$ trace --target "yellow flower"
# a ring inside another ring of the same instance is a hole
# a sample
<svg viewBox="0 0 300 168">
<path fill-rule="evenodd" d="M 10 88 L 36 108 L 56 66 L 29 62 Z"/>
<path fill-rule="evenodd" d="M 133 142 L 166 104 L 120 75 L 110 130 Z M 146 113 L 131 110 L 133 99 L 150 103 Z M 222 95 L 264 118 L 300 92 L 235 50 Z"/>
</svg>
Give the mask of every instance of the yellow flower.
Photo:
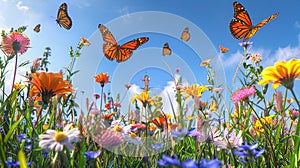
<svg viewBox="0 0 300 168">
<path fill-rule="evenodd" d="M 216 101 L 212 101 L 212 103 L 210 105 L 209 110 L 212 111 L 212 112 L 217 110 L 218 109 L 218 105 L 217 105 Z"/>
<path fill-rule="evenodd" d="M 32 86 L 30 92 L 30 96 L 36 95 L 41 96 L 44 103 L 48 103 L 50 99 L 51 98 L 56 95 L 60 95 L 65 96 L 65 94 L 69 93 L 73 93 L 74 89 L 73 91 L 72 85 L 69 81 L 65 80 L 63 80 L 62 76 L 63 75 L 59 73 L 43 72 L 39 72 L 35 73 L 31 73 L 31 80 L 29 81 Z"/>
<path fill-rule="evenodd" d="M 271 125 L 273 124 L 273 120 L 272 116 L 268 116 L 264 118 L 257 119 L 254 125 L 254 129 L 255 129 L 257 134 L 259 135 L 260 133 L 264 132 L 264 128 L 263 125 L 267 125 L 265 124 Z"/>
<path fill-rule="evenodd" d="M 132 99 L 132 103 L 135 103 L 136 100 L 140 101 L 143 105 L 145 108 L 148 103 L 153 104 L 153 100 L 152 99 L 149 95 L 149 91 L 144 91 L 139 95 L 135 94 L 134 98 Z"/>
<path fill-rule="evenodd" d="M 286 62 L 284 61 L 275 63 L 275 64 L 276 65 L 265 68 L 261 74 L 260 75 L 263 79 L 257 83 L 260 85 L 266 84 L 273 83 L 272 86 L 275 90 L 279 85 L 282 85 L 288 89 L 292 89 L 294 84 L 294 80 L 297 79 L 298 76 L 300 76 L 300 59 L 291 59 L 290 61 Z"/>
<path fill-rule="evenodd" d="M 210 59 L 206 59 L 206 60 L 201 62 L 200 66 L 210 66 L 210 62 L 211 60 Z"/>
<path fill-rule="evenodd" d="M 201 98 L 202 97 L 202 93 L 207 90 L 209 90 L 209 87 L 203 86 L 199 86 L 198 84 L 194 84 L 191 86 L 187 86 L 183 87 L 182 92 L 188 95 L 188 97 L 186 98 L 187 100 L 190 96 L 195 97 Z"/>
<path fill-rule="evenodd" d="M 15 89 L 21 89 L 25 87 L 25 85 L 20 83 L 15 83 L 14 86 Z"/>
</svg>

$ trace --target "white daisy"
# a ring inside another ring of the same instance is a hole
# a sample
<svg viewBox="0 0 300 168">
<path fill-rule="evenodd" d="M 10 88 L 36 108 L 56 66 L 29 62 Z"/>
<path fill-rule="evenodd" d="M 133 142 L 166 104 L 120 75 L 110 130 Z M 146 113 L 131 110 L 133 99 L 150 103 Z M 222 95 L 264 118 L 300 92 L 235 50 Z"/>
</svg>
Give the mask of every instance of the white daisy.
<svg viewBox="0 0 300 168">
<path fill-rule="evenodd" d="M 71 124 L 69 124 L 65 126 L 62 132 L 53 130 L 47 130 L 45 134 L 38 135 L 41 140 L 40 139 L 39 145 L 41 148 L 58 151 L 62 151 L 64 144 L 69 150 L 73 150 L 74 148 L 73 144 L 71 143 L 79 141 L 80 135 L 80 130 L 79 132 L 78 128 L 74 128 L 70 129 Z"/>
</svg>

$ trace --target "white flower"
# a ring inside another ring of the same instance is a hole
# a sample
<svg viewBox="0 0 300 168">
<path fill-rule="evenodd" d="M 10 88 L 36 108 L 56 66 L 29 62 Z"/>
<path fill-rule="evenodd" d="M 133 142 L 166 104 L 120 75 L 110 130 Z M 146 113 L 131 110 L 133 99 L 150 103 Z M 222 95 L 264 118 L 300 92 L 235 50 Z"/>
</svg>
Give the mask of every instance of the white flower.
<svg viewBox="0 0 300 168">
<path fill-rule="evenodd" d="M 132 132 L 128 133 L 130 134 L 125 134 L 124 136 L 124 140 L 128 142 L 128 143 L 132 143 L 136 145 L 139 145 L 141 142 L 141 137 L 137 136 L 136 133 Z"/>
<path fill-rule="evenodd" d="M 80 133 L 80 131 L 76 128 L 70 129 L 71 125 L 72 124 L 69 124 L 65 126 L 62 132 L 53 130 L 48 130 L 47 129 L 46 134 L 43 134 L 39 135 L 40 140 L 39 145 L 41 148 L 58 151 L 62 151 L 64 144 L 69 150 L 73 150 L 74 148 L 73 144 L 71 143 L 79 141 Z"/>
<path fill-rule="evenodd" d="M 215 141 L 214 140 L 214 145 L 224 149 L 227 148 L 231 147 L 232 148 L 236 147 L 241 146 L 243 142 L 242 135 L 242 131 L 239 131 L 238 135 L 236 135 L 236 130 L 233 130 L 229 135 L 229 130 L 226 128 L 223 133 L 223 137 L 221 137 Z M 229 145 L 230 143 L 230 147 Z"/>
</svg>

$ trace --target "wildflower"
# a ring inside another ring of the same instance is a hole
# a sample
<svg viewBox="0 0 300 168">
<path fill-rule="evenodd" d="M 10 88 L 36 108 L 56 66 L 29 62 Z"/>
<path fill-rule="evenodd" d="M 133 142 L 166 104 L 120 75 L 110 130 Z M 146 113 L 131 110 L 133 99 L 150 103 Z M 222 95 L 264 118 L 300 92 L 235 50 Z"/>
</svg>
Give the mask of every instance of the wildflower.
<svg viewBox="0 0 300 168">
<path fill-rule="evenodd" d="M 98 131 L 93 138 L 95 139 L 93 139 L 96 143 L 104 148 L 110 147 L 114 147 L 119 145 L 123 143 L 123 138 L 121 134 L 115 131 L 108 129 L 102 129 Z"/>
<path fill-rule="evenodd" d="M 230 134 L 228 128 L 226 128 L 223 133 L 223 135 L 222 139 L 218 141 L 218 140 L 214 142 L 214 146 L 215 145 L 219 147 L 224 149 L 229 147 L 233 148 L 236 147 L 241 146 L 243 142 L 242 135 L 242 131 L 239 131 L 237 136 L 236 134 L 236 130 L 233 130 Z M 230 143 L 230 147 L 229 145 Z"/>
<path fill-rule="evenodd" d="M 38 71 L 39 70 L 41 58 L 36 58 L 33 62 L 32 66 L 30 68 L 31 73 L 34 73 Z"/>
<path fill-rule="evenodd" d="M 179 73 L 180 69 L 181 68 L 177 68 L 175 69 L 176 73 Z"/>
<path fill-rule="evenodd" d="M 219 93 L 223 91 L 223 88 L 215 88 L 211 91 L 218 93 Z"/>
<path fill-rule="evenodd" d="M 205 159 L 201 160 L 198 166 L 198 168 L 217 168 L 222 166 L 222 162 L 220 161 L 216 158 L 216 159 L 211 160 L 207 160 Z"/>
<path fill-rule="evenodd" d="M 103 87 L 105 87 L 103 86 L 109 82 L 109 77 L 107 73 L 101 73 L 95 76 L 94 77 L 96 82 L 100 84 L 102 88 Z"/>
<path fill-rule="evenodd" d="M 100 155 L 101 151 L 99 150 L 95 152 L 93 151 L 89 151 L 84 153 L 85 157 L 89 159 L 94 159 L 98 157 Z"/>
<path fill-rule="evenodd" d="M 297 79 L 298 76 L 300 76 L 300 59 L 292 59 L 287 62 L 284 61 L 275 63 L 275 64 L 276 65 L 265 68 L 260 75 L 261 77 L 262 75 L 262 80 L 257 83 L 260 85 L 272 83 L 272 87 L 275 89 L 280 85 L 282 85 L 288 89 L 292 89 L 294 85 L 294 80 Z"/>
<path fill-rule="evenodd" d="M 276 96 L 276 102 L 277 106 L 276 107 L 278 112 L 282 112 L 283 108 L 283 104 L 282 95 L 280 91 L 277 91 Z"/>
<path fill-rule="evenodd" d="M 149 91 L 144 91 L 139 95 L 135 94 L 134 98 L 132 99 L 132 103 L 135 103 L 136 100 L 140 101 L 143 105 L 143 107 L 147 107 L 145 106 L 149 103 L 152 104 L 154 103 L 152 99 L 149 95 Z"/>
<path fill-rule="evenodd" d="M 65 126 L 62 132 L 53 130 L 50 130 L 50 129 L 46 131 L 46 134 L 39 135 L 40 140 L 39 145 L 42 148 L 50 150 L 60 151 L 64 150 L 63 149 L 64 144 L 69 150 L 73 150 L 74 148 L 73 144 L 71 143 L 79 141 L 80 131 L 76 128 L 69 129 L 71 126 L 71 124 L 69 124 Z"/>
<path fill-rule="evenodd" d="M 236 93 L 235 91 L 231 97 L 231 100 L 235 103 L 239 102 L 246 99 L 251 96 L 252 96 L 256 93 L 256 89 L 255 86 L 251 86 L 249 87 L 245 87 L 236 91 Z"/>
<path fill-rule="evenodd" d="M 69 81 L 65 80 L 63 80 L 62 75 L 63 74 L 58 73 L 39 72 L 31 74 L 31 80 L 29 81 L 32 86 L 30 92 L 30 96 L 40 94 L 44 103 L 48 103 L 51 98 L 56 95 L 60 95 L 65 96 L 65 94 L 73 92 L 72 85 Z"/>
<path fill-rule="evenodd" d="M 218 105 L 217 105 L 216 101 L 212 101 L 212 102 L 209 107 L 209 110 L 212 112 L 217 110 L 218 109 Z"/>
<path fill-rule="evenodd" d="M 89 46 L 91 44 L 86 38 L 80 37 L 80 43 L 86 46 Z"/>
<path fill-rule="evenodd" d="M 262 61 L 262 56 L 259 54 L 252 54 L 250 57 L 251 60 L 256 64 Z"/>
<path fill-rule="evenodd" d="M 257 119 L 256 120 L 254 125 L 254 129 L 255 129 L 257 134 L 259 134 L 265 131 L 264 130 L 263 124 L 264 126 L 267 122 L 270 126 L 271 125 L 273 124 L 273 117 L 271 116 L 266 116 L 268 117 Z"/>
<path fill-rule="evenodd" d="M 164 154 L 162 155 L 162 159 L 158 160 L 158 162 L 157 162 L 159 166 L 171 166 L 169 167 L 174 166 L 181 166 L 181 164 L 179 160 L 178 161 L 177 156 L 176 154 L 171 157 L 168 156 Z"/>
<path fill-rule="evenodd" d="M 94 95 L 93 93 L 93 96 L 96 100 L 100 98 L 100 94 L 95 93 Z"/>
<path fill-rule="evenodd" d="M 299 115 L 299 111 L 293 108 L 290 110 L 289 111 L 291 120 L 295 121 L 298 117 Z"/>
<path fill-rule="evenodd" d="M 49 158 L 50 157 L 49 153 L 45 150 L 43 148 L 42 153 L 44 157 L 45 158 Z"/>
<path fill-rule="evenodd" d="M 128 143 L 132 143 L 136 145 L 139 145 L 141 142 L 141 137 L 137 136 L 138 135 L 134 132 L 130 132 L 129 134 L 124 134 L 124 138 Z"/>
<path fill-rule="evenodd" d="M 252 145 L 248 145 L 246 141 L 245 144 L 241 146 L 238 147 L 237 150 L 234 150 L 234 154 L 239 156 L 242 160 L 242 162 L 246 163 L 250 161 L 254 161 L 255 158 L 259 157 L 263 154 L 264 150 L 265 149 L 257 149 L 258 145 L 257 141 L 256 143 L 255 141 Z"/>
<path fill-rule="evenodd" d="M 181 138 L 182 140 L 184 136 L 187 135 L 188 131 L 186 128 L 181 128 L 183 129 L 176 130 L 172 130 L 171 133 L 173 137 L 178 138 L 181 140 Z"/>
<path fill-rule="evenodd" d="M 210 66 L 210 61 L 212 60 L 209 59 L 205 59 L 207 60 L 202 61 L 200 65 L 200 66 L 204 67 L 202 66 L 208 66 L 206 67 Z"/>
<path fill-rule="evenodd" d="M 19 161 L 15 162 L 8 161 L 5 163 L 9 166 L 16 167 L 20 167 L 20 162 Z M 33 163 L 31 162 L 26 162 L 27 167 L 28 166 L 32 166 Z"/>
<path fill-rule="evenodd" d="M 194 84 L 191 86 L 187 86 L 183 87 L 182 92 L 188 95 L 188 97 L 185 99 L 188 99 L 190 95 L 191 96 L 194 98 L 195 97 L 200 98 L 202 97 L 202 93 L 207 90 L 209 90 L 209 88 L 205 86 L 199 86 L 198 84 Z"/>
<path fill-rule="evenodd" d="M 129 84 L 125 84 L 125 88 L 128 89 L 130 89 L 131 85 Z"/>
<path fill-rule="evenodd" d="M 24 88 L 26 86 L 23 84 L 19 83 L 15 83 L 14 86 L 14 88 L 19 90 Z"/>
<path fill-rule="evenodd" d="M 253 42 L 247 41 L 239 43 L 240 46 L 244 47 L 245 50 L 250 46 L 254 43 Z"/>
<path fill-rule="evenodd" d="M 29 47 L 30 41 L 30 39 L 26 36 L 23 34 L 19 32 L 11 32 L 4 36 L 3 36 L 1 45 L 4 52 L 8 55 L 15 55 L 19 53 L 21 54 L 21 55 L 25 53 Z"/>
<path fill-rule="evenodd" d="M 163 144 L 161 143 L 157 143 L 155 144 L 151 144 L 152 148 L 158 151 L 159 150 L 162 148 L 163 148 Z"/>
</svg>

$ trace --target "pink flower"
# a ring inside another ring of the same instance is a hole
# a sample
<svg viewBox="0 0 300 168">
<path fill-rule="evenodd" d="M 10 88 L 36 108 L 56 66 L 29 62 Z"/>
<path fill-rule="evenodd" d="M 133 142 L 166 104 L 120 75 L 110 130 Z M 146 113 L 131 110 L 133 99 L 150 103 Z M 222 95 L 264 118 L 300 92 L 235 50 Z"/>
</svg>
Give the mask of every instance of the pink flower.
<svg viewBox="0 0 300 168">
<path fill-rule="evenodd" d="M 26 52 L 29 47 L 30 41 L 30 39 L 26 36 L 23 34 L 19 32 L 11 32 L 5 36 L 3 36 L 2 41 L 2 48 L 4 52 L 8 55 L 14 55 L 18 53 L 22 55 L 23 54 Z"/>
<path fill-rule="evenodd" d="M 255 86 L 249 86 L 251 87 L 246 87 L 238 90 L 234 93 L 233 94 L 231 97 L 231 100 L 235 103 L 236 103 L 245 99 L 251 96 L 252 96 L 256 93 L 256 89 Z"/>
</svg>

